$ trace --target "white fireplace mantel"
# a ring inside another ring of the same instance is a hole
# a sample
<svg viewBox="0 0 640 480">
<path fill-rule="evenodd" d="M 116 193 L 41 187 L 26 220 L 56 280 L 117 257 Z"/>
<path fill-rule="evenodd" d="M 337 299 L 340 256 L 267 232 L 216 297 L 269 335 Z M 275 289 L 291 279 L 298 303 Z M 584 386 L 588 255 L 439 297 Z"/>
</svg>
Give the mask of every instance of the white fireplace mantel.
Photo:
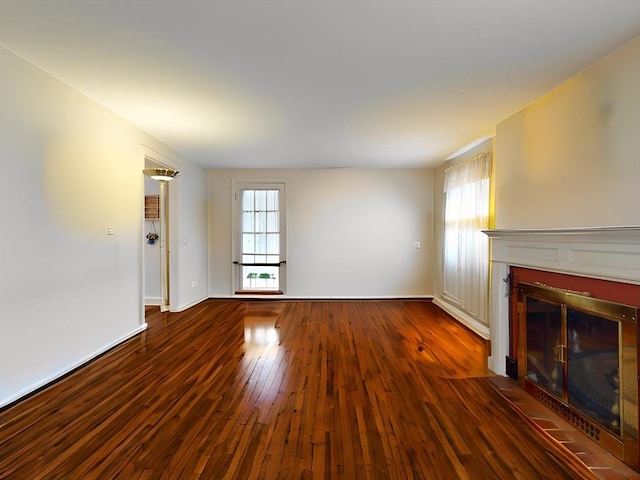
<svg viewBox="0 0 640 480">
<path fill-rule="evenodd" d="M 640 226 L 550 229 L 519 229 L 515 230 L 497 229 L 483 231 L 491 239 L 491 276 L 489 318 L 492 355 L 489 359 L 489 367 L 496 373 L 505 375 L 505 358 L 508 354 L 509 336 L 509 296 L 508 284 L 504 281 L 507 277 L 511 266 L 521 267 L 640 285 Z"/>
</svg>

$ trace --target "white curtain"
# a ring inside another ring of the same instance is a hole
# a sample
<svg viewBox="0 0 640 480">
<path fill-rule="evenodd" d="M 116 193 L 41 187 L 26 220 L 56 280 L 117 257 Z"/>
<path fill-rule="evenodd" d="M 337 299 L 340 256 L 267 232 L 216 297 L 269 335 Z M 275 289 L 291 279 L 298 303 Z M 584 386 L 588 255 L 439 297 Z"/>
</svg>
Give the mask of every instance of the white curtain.
<svg viewBox="0 0 640 480">
<path fill-rule="evenodd" d="M 488 289 L 489 244 L 487 236 L 480 231 L 489 227 L 489 195 L 490 159 L 488 154 L 482 153 L 462 163 L 446 168 L 444 178 L 445 208 L 444 246 L 444 292 L 446 298 L 485 324 Z"/>
</svg>

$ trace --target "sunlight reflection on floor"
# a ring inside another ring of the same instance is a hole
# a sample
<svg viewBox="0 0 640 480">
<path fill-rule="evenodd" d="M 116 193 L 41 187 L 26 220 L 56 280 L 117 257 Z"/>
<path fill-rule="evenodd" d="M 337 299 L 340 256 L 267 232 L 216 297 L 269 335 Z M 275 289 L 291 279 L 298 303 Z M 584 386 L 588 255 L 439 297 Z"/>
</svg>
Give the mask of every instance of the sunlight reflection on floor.
<svg viewBox="0 0 640 480">
<path fill-rule="evenodd" d="M 283 306 L 280 302 L 258 302 L 249 304 L 245 318 L 245 341 L 247 345 L 260 346 L 279 343 L 279 329 L 275 326 Z"/>
<path fill-rule="evenodd" d="M 278 329 L 275 328 L 273 320 L 269 321 L 258 322 L 252 322 L 250 323 L 245 321 L 245 342 L 249 345 L 259 346 L 271 344 L 279 342 L 279 334 Z"/>
</svg>

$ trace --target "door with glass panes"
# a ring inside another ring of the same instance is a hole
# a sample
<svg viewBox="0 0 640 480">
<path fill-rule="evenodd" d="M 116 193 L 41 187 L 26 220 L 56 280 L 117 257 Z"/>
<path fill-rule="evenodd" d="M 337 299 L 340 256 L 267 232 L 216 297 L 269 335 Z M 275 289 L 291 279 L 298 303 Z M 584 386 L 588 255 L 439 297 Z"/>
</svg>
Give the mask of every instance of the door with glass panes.
<svg viewBox="0 0 640 480">
<path fill-rule="evenodd" d="M 234 281 L 236 293 L 284 293 L 285 239 L 284 229 L 285 221 L 285 206 L 284 183 L 235 183 L 233 200 L 235 204 L 234 253 Z"/>
</svg>

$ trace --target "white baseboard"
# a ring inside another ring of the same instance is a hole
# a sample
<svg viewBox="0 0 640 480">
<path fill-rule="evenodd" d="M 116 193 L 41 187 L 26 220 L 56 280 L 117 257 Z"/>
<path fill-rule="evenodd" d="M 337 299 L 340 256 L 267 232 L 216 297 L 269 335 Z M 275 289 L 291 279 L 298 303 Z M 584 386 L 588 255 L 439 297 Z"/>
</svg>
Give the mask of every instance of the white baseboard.
<svg viewBox="0 0 640 480">
<path fill-rule="evenodd" d="M 273 294 L 268 295 L 235 294 L 231 295 L 218 295 L 207 297 L 211 299 L 228 299 L 243 300 L 241 299 L 254 300 L 258 299 L 266 301 L 271 300 L 275 301 L 282 300 L 362 300 L 431 300 L 435 297 L 431 295 L 400 295 L 378 296 L 296 296 Z"/>
<path fill-rule="evenodd" d="M 199 299 L 186 305 L 178 307 L 174 310 L 175 309 L 171 309 L 171 312 L 181 312 L 186 310 L 200 303 L 209 299 L 209 297 L 203 297 Z"/>
<path fill-rule="evenodd" d="M 104 346 L 98 350 L 71 364 L 55 373 L 0 401 L 0 408 L 10 404 L 51 383 L 106 352 L 112 348 L 144 331 L 147 327 L 146 322 L 134 330 L 114 341 Z"/>
<path fill-rule="evenodd" d="M 160 297 L 145 297 L 145 305 L 148 306 L 158 306 L 162 304 L 162 298 Z"/>
<path fill-rule="evenodd" d="M 436 297 L 433 301 L 434 304 L 441 308 L 459 322 L 467 327 L 485 340 L 490 340 L 490 328 L 477 320 L 456 306 L 448 302 L 441 297 Z"/>
</svg>

